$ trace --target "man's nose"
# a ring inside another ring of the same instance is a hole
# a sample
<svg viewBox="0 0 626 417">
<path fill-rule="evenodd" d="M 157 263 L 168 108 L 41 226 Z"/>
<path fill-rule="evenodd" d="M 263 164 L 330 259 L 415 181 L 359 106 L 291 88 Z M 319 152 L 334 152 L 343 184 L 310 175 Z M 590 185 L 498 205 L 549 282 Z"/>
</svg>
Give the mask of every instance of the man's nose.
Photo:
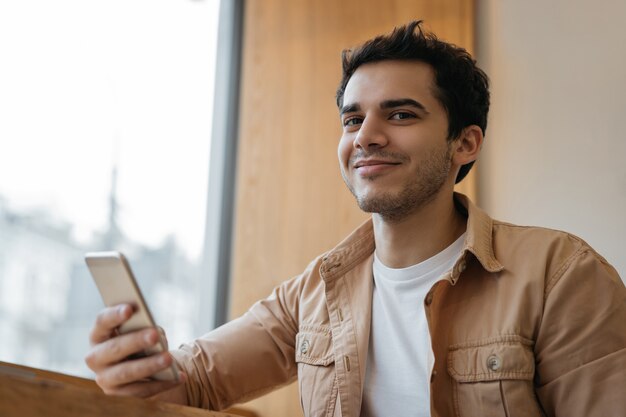
<svg viewBox="0 0 626 417">
<path fill-rule="evenodd" d="M 366 118 L 363 122 L 354 140 L 353 147 L 365 150 L 376 148 L 380 148 L 386 146 L 388 142 L 388 139 L 385 131 L 380 121 L 375 120 L 371 118 Z"/>
</svg>

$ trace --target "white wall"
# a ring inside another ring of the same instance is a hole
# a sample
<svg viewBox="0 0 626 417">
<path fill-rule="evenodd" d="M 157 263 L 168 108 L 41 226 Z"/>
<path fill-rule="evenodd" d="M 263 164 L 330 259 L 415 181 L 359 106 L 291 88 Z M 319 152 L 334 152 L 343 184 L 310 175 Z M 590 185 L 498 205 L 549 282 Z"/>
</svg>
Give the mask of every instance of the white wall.
<svg viewBox="0 0 626 417">
<path fill-rule="evenodd" d="M 495 218 L 521 224 L 540 225 L 569 231 L 583 238 L 614 265 L 622 277 L 626 277 L 626 108 L 626 1 L 532 0 L 517 1 L 477 0 L 477 60 L 491 78 L 492 103 L 486 140 L 479 164 L 479 203 Z"/>
</svg>

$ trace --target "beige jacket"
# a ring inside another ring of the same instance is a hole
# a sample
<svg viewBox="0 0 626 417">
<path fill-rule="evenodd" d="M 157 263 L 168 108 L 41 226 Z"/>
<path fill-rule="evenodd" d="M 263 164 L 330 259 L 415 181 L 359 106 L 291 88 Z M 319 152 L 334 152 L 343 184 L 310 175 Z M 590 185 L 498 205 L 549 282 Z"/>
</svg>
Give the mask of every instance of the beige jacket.
<svg viewBox="0 0 626 417">
<path fill-rule="evenodd" d="M 616 271 L 581 239 L 563 232 L 531 227 L 521 227 L 492 220 L 461 194 L 455 197 L 468 211 L 467 233 L 463 253 L 451 271 L 431 289 L 424 301 L 430 330 L 435 361 L 431 379 L 431 413 L 433 417 L 465 416 L 488 417 L 575 416 L 593 417 L 626 416 L 626 290 Z M 303 274 L 281 284 L 268 298 L 255 304 L 246 314 L 173 353 L 178 363 L 188 373 L 187 394 L 190 405 L 218 410 L 242 402 L 298 379 L 304 416 L 359 417 L 369 338 L 373 279 L 372 268 L 374 245 L 372 223 L 368 221 L 330 252 L 312 262 Z M 407 411 L 426 404 L 406 404 Z"/>
</svg>

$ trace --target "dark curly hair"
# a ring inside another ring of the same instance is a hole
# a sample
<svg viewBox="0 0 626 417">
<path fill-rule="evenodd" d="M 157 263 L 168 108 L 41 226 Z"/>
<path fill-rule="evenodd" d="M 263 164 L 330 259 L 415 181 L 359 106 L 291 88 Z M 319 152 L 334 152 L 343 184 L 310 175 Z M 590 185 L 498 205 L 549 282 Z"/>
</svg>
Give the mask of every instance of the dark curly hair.
<svg viewBox="0 0 626 417">
<path fill-rule="evenodd" d="M 343 98 L 346 86 L 351 77 L 360 66 L 367 63 L 389 60 L 417 60 L 431 65 L 435 73 L 435 96 L 446 110 L 448 117 L 448 140 L 454 140 L 459 136 L 464 128 L 470 125 L 478 125 L 485 135 L 489 105 L 489 81 L 487 75 L 476 66 L 476 62 L 466 50 L 455 45 L 439 40 L 433 33 L 422 30 L 422 21 L 411 21 L 406 25 L 396 28 L 389 34 L 376 37 L 353 49 L 343 50 L 342 55 L 343 75 L 336 94 L 337 105 L 340 109 L 343 105 Z M 471 162 L 461 167 L 456 179 L 456 183 L 460 182 L 470 170 L 475 162 Z"/>
</svg>

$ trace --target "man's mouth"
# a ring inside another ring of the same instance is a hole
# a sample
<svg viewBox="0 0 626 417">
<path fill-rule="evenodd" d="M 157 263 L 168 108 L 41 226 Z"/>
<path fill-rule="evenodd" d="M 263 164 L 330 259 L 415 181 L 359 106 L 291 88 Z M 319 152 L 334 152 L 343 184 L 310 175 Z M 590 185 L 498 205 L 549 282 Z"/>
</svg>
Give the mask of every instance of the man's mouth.
<svg viewBox="0 0 626 417">
<path fill-rule="evenodd" d="M 400 162 L 387 160 L 377 159 L 369 159 L 365 160 L 359 160 L 353 165 L 356 170 L 360 175 L 365 176 L 370 176 L 376 174 L 381 173 L 394 167 L 400 164 Z"/>
<path fill-rule="evenodd" d="M 399 162 L 384 160 L 372 159 L 370 160 L 360 160 L 355 163 L 354 164 L 354 168 L 358 169 L 359 168 L 368 166 L 385 165 L 399 165 L 400 163 Z"/>
</svg>

